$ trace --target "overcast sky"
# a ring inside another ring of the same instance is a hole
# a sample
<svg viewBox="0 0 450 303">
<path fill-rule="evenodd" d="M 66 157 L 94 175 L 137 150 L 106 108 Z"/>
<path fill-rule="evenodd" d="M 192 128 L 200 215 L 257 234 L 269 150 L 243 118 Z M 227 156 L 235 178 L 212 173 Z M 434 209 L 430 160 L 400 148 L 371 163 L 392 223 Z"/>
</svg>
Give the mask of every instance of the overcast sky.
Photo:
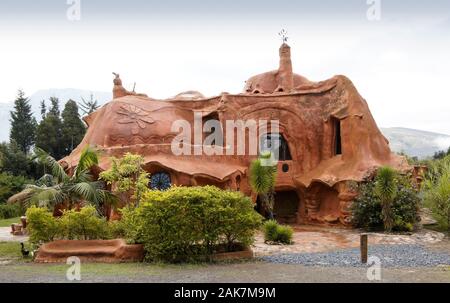
<svg viewBox="0 0 450 303">
<path fill-rule="evenodd" d="M 67 18 L 68 0 L 1 0 L 0 8 L 0 102 L 9 102 L 14 99 L 17 89 L 23 88 L 29 95 L 40 89 L 57 88 L 76 88 L 110 92 L 112 88 L 112 72 L 118 72 L 129 90 L 136 81 L 138 91 L 156 98 L 166 98 L 187 90 L 198 90 L 209 96 L 223 92 L 238 93 L 242 91 L 246 79 L 255 74 L 276 69 L 278 64 L 279 31 L 284 28 L 288 31 L 295 72 L 315 81 L 324 80 L 340 73 L 349 77 L 369 104 L 379 125 L 385 127 L 401 126 L 450 134 L 450 1 L 409 1 L 381 0 L 381 20 L 369 21 L 367 17 L 368 0 L 272 1 L 195 1 L 81 0 L 81 20 L 72 22 Z"/>
</svg>

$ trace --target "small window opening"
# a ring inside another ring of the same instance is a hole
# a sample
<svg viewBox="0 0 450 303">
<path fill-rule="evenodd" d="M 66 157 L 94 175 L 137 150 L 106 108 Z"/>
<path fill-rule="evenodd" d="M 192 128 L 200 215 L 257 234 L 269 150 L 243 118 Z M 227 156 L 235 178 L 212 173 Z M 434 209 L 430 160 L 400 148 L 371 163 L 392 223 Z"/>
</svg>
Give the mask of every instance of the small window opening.
<svg viewBox="0 0 450 303">
<path fill-rule="evenodd" d="M 334 154 L 337 155 L 342 155 L 342 146 L 341 127 L 341 121 L 338 119 L 333 118 L 334 130 Z"/>
</svg>

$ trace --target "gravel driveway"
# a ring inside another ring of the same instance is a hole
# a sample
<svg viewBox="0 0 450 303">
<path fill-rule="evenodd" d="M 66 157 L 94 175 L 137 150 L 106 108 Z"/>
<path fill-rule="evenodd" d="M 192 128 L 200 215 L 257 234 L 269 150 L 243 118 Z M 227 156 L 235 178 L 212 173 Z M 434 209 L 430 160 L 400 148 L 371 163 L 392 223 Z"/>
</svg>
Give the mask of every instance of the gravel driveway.
<svg viewBox="0 0 450 303">
<path fill-rule="evenodd" d="M 267 263 L 269 262 L 245 262 L 247 263 L 204 265 L 158 265 L 136 264 L 118 264 L 114 265 L 100 264 L 88 264 L 81 267 L 81 282 L 140 283 L 154 283 L 158 282 L 181 283 L 265 283 L 271 282 L 280 283 L 303 283 L 307 282 L 324 283 L 332 282 L 337 283 L 371 283 L 367 278 L 367 269 L 352 267 L 326 267 Z M 69 265 L 53 265 L 23 264 L 21 265 L 10 265 L 0 266 L 0 282 L 28 282 L 73 283 L 66 280 L 65 274 Z M 409 283 L 422 282 L 441 282 L 450 283 L 450 268 L 446 267 L 426 268 L 388 268 L 382 269 L 381 282 Z"/>
<path fill-rule="evenodd" d="M 378 245 L 369 247 L 369 257 L 377 257 L 382 267 L 435 267 L 441 265 L 450 265 L 450 253 L 432 251 L 420 245 Z M 299 264 L 309 266 L 324 266 L 328 267 L 332 266 L 345 267 L 366 267 L 360 261 L 360 249 L 349 249 L 324 253 L 302 253 L 278 254 L 261 257 L 263 260 L 274 263 L 287 264 Z"/>
</svg>

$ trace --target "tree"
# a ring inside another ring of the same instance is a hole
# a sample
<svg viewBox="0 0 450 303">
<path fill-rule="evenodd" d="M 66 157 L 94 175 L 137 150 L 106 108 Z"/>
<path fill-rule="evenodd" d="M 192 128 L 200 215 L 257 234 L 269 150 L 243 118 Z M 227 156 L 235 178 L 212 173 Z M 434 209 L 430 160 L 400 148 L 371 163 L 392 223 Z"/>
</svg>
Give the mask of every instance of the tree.
<svg viewBox="0 0 450 303">
<path fill-rule="evenodd" d="M 117 200 L 110 192 L 104 189 L 103 182 L 93 180 L 90 170 L 93 166 L 98 164 L 98 156 L 96 151 L 89 147 L 86 147 L 81 154 L 78 164 L 74 169 L 72 175 L 68 175 L 63 167 L 55 159 L 39 148 L 36 149 L 36 153 L 42 163 L 48 167 L 51 173 L 43 176 L 35 183 L 38 185 L 27 185 L 24 191 L 26 196 L 25 201 L 28 206 L 32 205 L 36 205 L 40 207 L 46 207 L 53 208 L 58 205 L 63 205 L 70 209 L 78 205 L 92 204 L 98 208 L 106 204 L 112 204 Z"/>
<path fill-rule="evenodd" d="M 71 153 L 75 147 L 79 145 L 85 135 L 86 129 L 79 115 L 77 103 L 73 100 L 69 100 L 66 104 L 64 109 L 62 113 L 62 142 L 64 154 L 67 155 Z"/>
<path fill-rule="evenodd" d="M 387 232 L 391 232 L 394 225 L 394 221 L 392 209 L 392 205 L 397 195 L 397 188 L 396 171 L 390 167 L 387 166 L 379 168 L 375 181 L 375 192 L 376 196 L 380 199 L 382 208 L 382 216 L 384 224 L 385 229 Z"/>
<path fill-rule="evenodd" d="M 265 209 L 269 215 L 269 219 L 273 219 L 274 195 L 275 186 L 277 171 L 277 166 L 270 163 L 271 159 L 271 153 L 267 153 L 260 156 L 260 158 L 252 162 L 250 169 L 250 184 L 254 192 L 258 194 L 263 204 Z"/>
<path fill-rule="evenodd" d="M 37 124 L 32 112 L 30 104 L 28 98 L 25 97 L 25 93 L 21 90 L 19 90 L 18 95 L 14 103 L 14 110 L 10 112 L 11 117 L 10 122 L 11 122 L 10 141 L 15 141 L 23 153 L 24 152 L 26 155 L 35 142 L 35 135 Z"/>
<path fill-rule="evenodd" d="M 22 151 L 17 143 L 14 140 L 9 143 L 0 143 L 0 168 L 2 172 L 5 172 L 15 176 L 27 176 L 30 171 L 30 162 L 26 154 Z"/>
<path fill-rule="evenodd" d="M 100 174 L 100 179 L 106 181 L 108 185 L 112 185 L 115 192 L 119 194 L 126 193 L 130 195 L 131 202 L 135 205 L 139 205 L 143 193 L 148 190 L 149 174 L 141 167 L 144 163 L 144 159 L 141 155 L 137 155 L 129 153 L 126 153 L 123 158 L 119 159 L 115 158 L 111 158 L 112 165 L 110 169 L 101 173 Z"/>
<path fill-rule="evenodd" d="M 48 112 L 43 120 L 39 124 L 37 128 L 36 135 L 36 147 L 40 148 L 48 153 L 53 157 L 57 159 L 60 159 L 65 156 L 65 153 L 63 143 L 61 142 L 62 136 L 62 122 L 60 118 L 59 101 L 57 98 L 50 98 L 51 106 Z"/>
<path fill-rule="evenodd" d="M 46 114 L 47 110 L 45 102 L 45 100 L 42 100 L 40 104 L 41 111 L 41 115 L 42 119 L 45 119 Z"/>
<path fill-rule="evenodd" d="M 89 115 L 96 111 L 99 107 L 98 100 L 94 100 L 94 97 L 92 93 L 90 95 L 90 99 L 88 100 L 86 100 L 82 97 L 81 96 L 82 102 L 80 105 L 80 108 L 84 115 Z"/>
<path fill-rule="evenodd" d="M 446 158 L 445 157 L 450 155 L 450 146 L 449 149 L 446 151 L 440 151 L 435 153 L 433 157 L 434 160 L 438 160 Z"/>
<path fill-rule="evenodd" d="M 51 107 L 50 106 L 49 114 L 52 114 L 59 117 L 60 116 L 59 99 L 55 97 L 50 97 Z"/>
</svg>

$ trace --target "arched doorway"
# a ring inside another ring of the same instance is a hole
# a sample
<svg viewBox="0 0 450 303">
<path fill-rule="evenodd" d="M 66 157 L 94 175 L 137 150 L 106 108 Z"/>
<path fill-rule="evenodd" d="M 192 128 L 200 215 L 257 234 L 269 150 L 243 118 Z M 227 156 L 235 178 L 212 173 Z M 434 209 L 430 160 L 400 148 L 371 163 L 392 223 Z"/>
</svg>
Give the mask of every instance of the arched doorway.
<svg viewBox="0 0 450 303">
<path fill-rule="evenodd" d="M 280 223 L 287 224 L 293 224 L 297 223 L 298 214 L 300 205 L 300 200 L 298 195 L 296 191 L 277 191 L 274 196 L 274 208 L 273 210 L 275 219 Z M 262 215 L 267 218 L 268 216 L 260 197 L 258 197 L 256 203 L 255 210 Z"/>
<path fill-rule="evenodd" d="M 296 191 L 280 191 L 275 194 L 274 212 L 274 216 L 276 220 L 280 223 L 289 224 L 297 223 L 297 220 L 299 208 L 299 204 L 300 202 L 299 197 Z"/>
</svg>

